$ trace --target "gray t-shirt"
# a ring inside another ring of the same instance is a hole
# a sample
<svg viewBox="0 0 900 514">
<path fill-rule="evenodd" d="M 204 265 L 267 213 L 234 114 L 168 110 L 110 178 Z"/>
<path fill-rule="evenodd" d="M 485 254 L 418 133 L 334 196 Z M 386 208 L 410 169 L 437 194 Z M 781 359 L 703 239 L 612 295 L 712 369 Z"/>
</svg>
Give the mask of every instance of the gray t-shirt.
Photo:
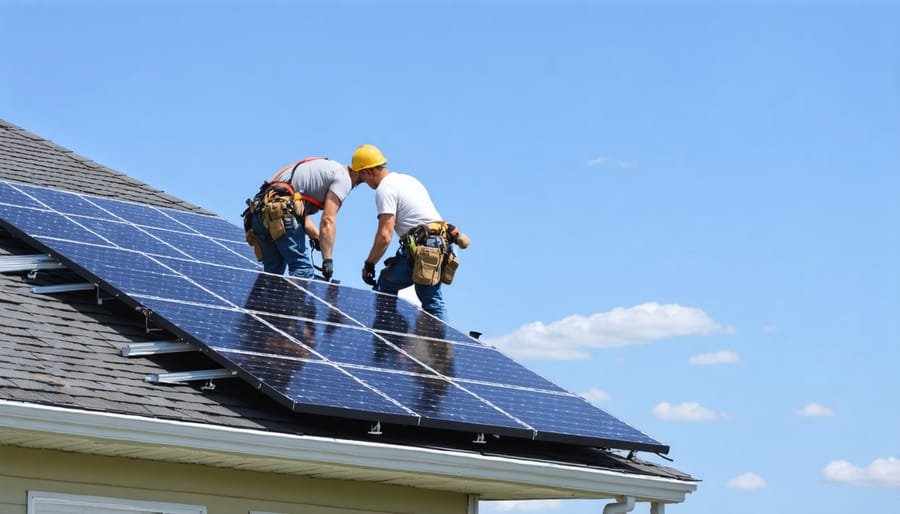
<svg viewBox="0 0 900 514">
<path fill-rule="evenodd" d="M 352 188 L 351 180 L 345 166 L 336 161 L 328 159 L 315 159 L 299 165 L 294 169 L 291 184 L 295 191 L 312 198 L 324 204 L 327 194 L 330 190 L 342 202 L 348 196 Z M 278 179 L 284 181 L 290 179 L 292 166 L 286 169 Z M 319 211 L 319 208 L 306 201 L 307 214 L 313 214 Z"/>
</svg>

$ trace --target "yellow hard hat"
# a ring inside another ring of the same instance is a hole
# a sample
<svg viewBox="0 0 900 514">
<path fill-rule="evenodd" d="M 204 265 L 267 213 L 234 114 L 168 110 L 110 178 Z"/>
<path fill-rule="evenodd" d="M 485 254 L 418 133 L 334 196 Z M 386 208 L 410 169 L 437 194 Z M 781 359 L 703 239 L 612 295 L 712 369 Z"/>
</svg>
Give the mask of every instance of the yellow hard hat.
<svg viewBox="0 0 900 514">
<path fill-rule="evenodd" d="M 357 172 L 386 164 L 387 160 L 379 149 L 373 145 L 367 144 L 363 144 L 356 149 L 352 155 L 351 170 Z"/>
</svg>

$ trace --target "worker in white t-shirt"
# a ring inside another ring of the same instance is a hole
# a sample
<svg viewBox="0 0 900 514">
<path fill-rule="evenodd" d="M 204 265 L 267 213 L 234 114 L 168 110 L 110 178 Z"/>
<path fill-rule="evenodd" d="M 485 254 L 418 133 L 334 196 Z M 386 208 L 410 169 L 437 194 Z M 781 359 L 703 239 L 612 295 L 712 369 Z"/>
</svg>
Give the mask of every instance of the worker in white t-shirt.
<svg viewBox="0 0 900 514">
<path fill-rule="evenodd" d="M 351 169 L 359 174 L 360 180 L 375 190 L 375 200 L 378 218 L 378 225 L 373 244 L 362 271 L 362 279 L 377 291 L 396 295 L 399 290 L 414 284 L 416 293 L 424 310 L 441 319 L 445 319 L 445 308 L 441 292 L 441 275 L 445 273 L 446 256 L 452 253 L 452 243 L 465 247 L 468 243 L 453 226 L 444 222 L 422 183 L 412 176 L 391 171 L 385 167 L 387 160 L 379 149 L 372 145 L 362 145 L 353 153 Z M 420 279 L 423 266 L 415 262 L 416 255 L 428 252 L 415 250 L 424 246 L 441 251 L 428 250 L 439 260 L 432 272 L 436 274 L 433 281 Z M 386 266 L 375 280 L 375 265 L 387 251 L 394 232 L 400 237 L 400 248 L 396 256 L 385 261 Z M 414 280 L 414 267 L 417 275 Z M 445 277 L 444 283 L 450 283 Z"/>
</svg>

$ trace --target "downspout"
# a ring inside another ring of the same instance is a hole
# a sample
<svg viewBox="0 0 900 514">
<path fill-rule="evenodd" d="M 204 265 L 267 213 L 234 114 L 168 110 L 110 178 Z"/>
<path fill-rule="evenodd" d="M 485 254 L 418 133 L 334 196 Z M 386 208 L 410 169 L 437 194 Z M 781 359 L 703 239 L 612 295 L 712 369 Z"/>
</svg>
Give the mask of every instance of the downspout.
<svg viewBox="0 0 900 514">
<path fill-rule="evenodd" d="M 603 514 L 623 514 L 632 511 L 635 506 L 635 498 L 631 496 L 624 496 L 614 503 L 607 504 L 603 510 Z"/>
<path fill-rule="evenodd" d="M 650 513 L 653 514 L 665 514 L 665 504 L 663 503 L 651 503 L 651 509 Z"/>
<path fill-rule="evenodd" d="M 479 495 L 473 494 L 467 495 L 467 514 L 478 514 L 479 510 Z"/>
</svg>

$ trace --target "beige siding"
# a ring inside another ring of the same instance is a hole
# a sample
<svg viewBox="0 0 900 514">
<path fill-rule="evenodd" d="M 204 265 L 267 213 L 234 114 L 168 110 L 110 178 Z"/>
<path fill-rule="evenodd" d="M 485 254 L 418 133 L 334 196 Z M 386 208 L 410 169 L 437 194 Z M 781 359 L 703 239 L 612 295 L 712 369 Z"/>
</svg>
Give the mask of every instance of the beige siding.
<svg viewBox="0 0 900 514">
<path fill-rule="evenodd" d="M 279 474 L 268 474 L 199 466 L 86 455 L 56 451 L 0 446 L 0 514 L 25 514 L 28 490 L 110 497 L 134 500 L 171 502 L 207 506 L 209 514 L 246 514 L 252 510 L 288 514 L 466 514 L 466 495 L 367 483 L 318 479 Z"/>
</svg>

